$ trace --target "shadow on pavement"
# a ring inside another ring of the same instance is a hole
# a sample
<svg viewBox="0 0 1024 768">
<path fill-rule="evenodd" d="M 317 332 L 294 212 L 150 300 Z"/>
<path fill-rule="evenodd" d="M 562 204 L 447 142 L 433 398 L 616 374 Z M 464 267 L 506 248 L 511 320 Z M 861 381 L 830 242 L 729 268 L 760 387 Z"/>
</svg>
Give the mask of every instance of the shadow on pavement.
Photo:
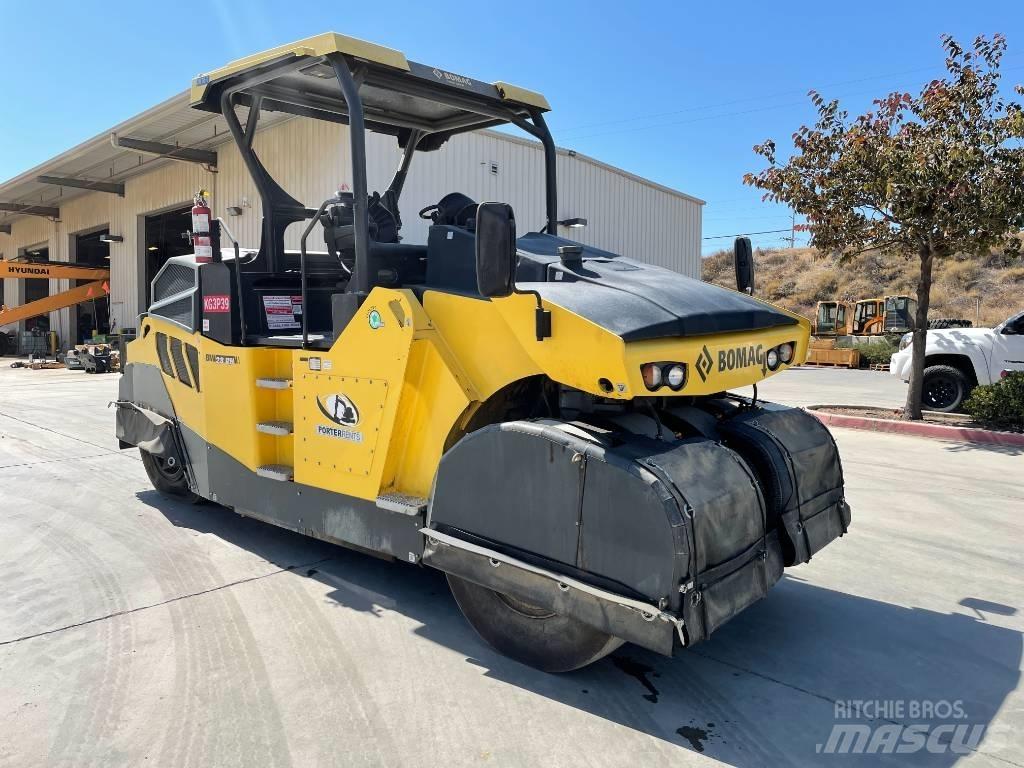
<svg viewBox="0 0 1024 768">
<path fill-rule="evenodd" d="M 707 642 L 667 659 L 629 644 L 591 667 L 561 676 L 540 673 L 501 656 L 480 640 L 462 617 L 440 572 L 364 555 L 249 519 L 212 504 L 190 506 L 145 491 L 138 497 L 164 514 L 174 525 L 208 533 L 333 589 L 328 596 L 337 607 L 378 615 L 393 610 L 421 622 L 419 636 L 459 652 L 490 677 L 617 724 L 741 768 L 771 765 L 819 765 L 831 757 L 852 765 L 873 764 L 951 766 L 963 756 L 948 749 L 952 733 L 941 738 L 941 755 L 923 749 L 907 754 L 854 754 L 836 758 L 819 754 L 837 725 L 866 724 L 872 734 L 881 728 L 902 732 L 902 726 L 923 723 L 931 727 L 944 723 L 987 727 L 1020 680 L 1022 634 L 989 622 L 990 618 L 1011 615 L 1019 609 L 967 594 L 960 602 L 970 615 L 903 607 L 822 588 L 792 577 L 784 578 L 765 599 L 732 621 Z M 1010 756 L 1021 751 L 1022 737 L 976 731 L 978 752 Z M 854 717 L 855 702 L 872 702 L 873 717 Z M 926 717 L 910 710 L 914 702 L 930 702 L 937 710 Z M 957 718 L 945 711 L 957 701 L 964 717 Z"/>
<path fill-rule="evenodd" d="M 1024 455 L 1024 446 L 990 444 L 980 443 L 961 442 L 953 443 L 945 443 L 944 450 L 953 453 L 978 452 L 998 454 L 1010 456 L 1017 456 Z"/>
</svg>

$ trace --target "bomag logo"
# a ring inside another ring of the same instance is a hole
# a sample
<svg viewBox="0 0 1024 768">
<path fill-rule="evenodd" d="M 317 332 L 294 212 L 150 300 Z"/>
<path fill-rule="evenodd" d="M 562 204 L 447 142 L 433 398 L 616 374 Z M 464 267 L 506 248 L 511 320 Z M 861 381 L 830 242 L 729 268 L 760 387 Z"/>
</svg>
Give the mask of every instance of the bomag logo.
<svg viewBox="0 0 1024 768">
<path fill-rule="evenodd" d="M 438 79 L 452 83 L 460 86 L 467 87 L 471 86 L 472 82 L 469 78 L 456 74 L 434 68 L 431 73 Z"/>
<path fill-rule="evenodd" d="M 718 371 L 721 372 L 759 365 L 763 370 L 765 366 L 765 357 L 763 344 L 742 346 L 718 351 Z"/>
<path fill-rule="evenodd" d="M 711 371 L 713 363 L 713 359 L 707 346 L 705 344 L 696 362 L 695 367 L 701 378 L 702 382 L 707 380 L 707 377 Z"/>
<path fill-rule="evenodd" d="M 764 348 L 762 344 L 756 345 L 747 345 L 718 350 L 717 357 L 717 368 L 711 352 L 708 347 L 704 345 L 696 361 L 694 366 L 702 381 L 706 382 L 712 371 L 716 369 L 718 373 L 754 366 L 760 366 L 763 373 L 766 369 Z"/>
<path fill-rule="evenodd" d="M 12 273 L 17 274 L 46 275 L 50 274 L 49 269 L 44 267 L 15 267 L 13 266 L 9 268 Z"/>
</svg>

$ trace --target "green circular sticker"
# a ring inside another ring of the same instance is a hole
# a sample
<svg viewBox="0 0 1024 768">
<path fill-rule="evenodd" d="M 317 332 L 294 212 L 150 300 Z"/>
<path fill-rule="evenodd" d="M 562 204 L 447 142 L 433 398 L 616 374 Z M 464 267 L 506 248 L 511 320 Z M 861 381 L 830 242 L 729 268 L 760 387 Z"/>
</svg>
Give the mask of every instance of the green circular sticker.
<svg viewBox="0 0 1024 768">
<path fill-rule="evenodd" d="M 379 311 L 375 309 L 371 309 L 368 315 L 369 326 L 375 330 L 381 328 L 383 325 L 383 321 Z"/>
</svg>

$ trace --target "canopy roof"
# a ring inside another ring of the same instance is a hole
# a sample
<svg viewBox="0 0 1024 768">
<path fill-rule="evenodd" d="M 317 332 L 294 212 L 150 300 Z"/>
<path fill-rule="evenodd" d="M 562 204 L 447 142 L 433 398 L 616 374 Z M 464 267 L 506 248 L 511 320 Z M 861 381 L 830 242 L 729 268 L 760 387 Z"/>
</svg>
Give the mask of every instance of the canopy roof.
<svg viewBox="0 0 1024 768">
<path fill-rule="evenodd" d="M 259 97 L 262 111 L 282 112 L 343 123 L 348 123 L 348 110 L 329 58 L 340 55 L 348 60 L 360 89 L 366 124 L 370 130 L 400 136 L 409 129 L 444 136 L 526 118 L 550 108 L 543 95 L 503 82 L 487 83 L 408 60 L 401 52 L 335 33 L 326 33 L 244 58 L 193 80 L 191 91 L 192 107 L 218 113 L 222 111 L 222 95 L 229 89 L 235 92 L 235 104 L 249 106 Z"/>
</svg>

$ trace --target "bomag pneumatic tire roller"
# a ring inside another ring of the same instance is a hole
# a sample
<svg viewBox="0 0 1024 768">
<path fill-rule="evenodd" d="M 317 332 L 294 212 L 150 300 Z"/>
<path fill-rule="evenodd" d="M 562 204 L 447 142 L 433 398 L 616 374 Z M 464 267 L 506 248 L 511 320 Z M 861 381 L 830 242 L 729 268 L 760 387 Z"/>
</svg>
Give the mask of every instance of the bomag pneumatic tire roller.
<svg viewBox="0 0 1024 768">
<path fill-rule="evenodd" d="M 593 662 L 627 640 L 666 655 L 700 641 L 768 592 L 787 566 L 801 564 L 847 530 L 850 520 L 837 448 L 826 428 L 802 411 L 728 395 L 805 359 L 809 322 L 751 297 L 557 236 L 555 145 L 543 119 L 549 105 L 541 95 L 506 83 L 490 84 L 407 60 L 397 51 L 329 33 L 241 60 L 192 81 L 192 105 L 224 116 L 262 202 L 260 250 L 246 253 L 219 219 L 212 222 L 212 258 L 172 257 L 153 280 L 151 304 L 129 349 L 116 414 L 121 447 L 138 446 L 155 488 L 183 498 L 212 500 L 243 514 L 318 538 L 442 570 L 472 627 L 501 652 L 545 671 L 566 671 Z M 399 199 L 415 153 L 435 151 L 457 134 L 506 123 L 519 126 L 543 145 L 545 191 L 528 217 L 546 225 L 517 239 L 513 209 L 453 192 L 420 211 L 426 243 L 402 242 Z M 252 142 L 261 114 L 272 111 L 345 123 L 352 191 L 337 193 L 313 211 L 288 195 L 259 162 Z M 394 136 L 398 170 L 383 194 L 367 192 L 365 131 Z M 739 241 L 740 288 L 751 285 L 749 242 Z M 285 228 L 300 221 L 301 238 L 286 243 Z M 324 245 L 306 248 L 314 229 Z"/>
</svg>

